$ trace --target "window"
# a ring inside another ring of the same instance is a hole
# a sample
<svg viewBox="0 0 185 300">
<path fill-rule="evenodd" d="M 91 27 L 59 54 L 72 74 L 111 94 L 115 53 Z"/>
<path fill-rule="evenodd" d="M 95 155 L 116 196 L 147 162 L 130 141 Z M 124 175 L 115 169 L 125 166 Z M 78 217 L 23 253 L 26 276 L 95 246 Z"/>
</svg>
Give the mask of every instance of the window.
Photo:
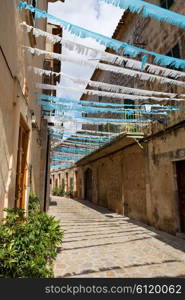
<svg viewBox="0 0 185 300">
<path fill-rule="evenodd" d="M 133 100 L 128 99 L 124 100 L 125 108 L 126 109 L 133 109 L 134 108 L 134 104 L 135 102 Z M 134 119 L 135 117 L 135 113 L 128 113 L 130 114 L 125 113 L 125 119 Z"/>
<path fill-rule="evenodd" d="M 129 99 L 125 99 L 124 102 L 125 105 L 129 105 L 133 105 L 134 108 L 134 101 Z M 133 106 L 131 106 L 131 107 L 132 107 Z"/>
<path fill-rule="evenodd" d="M 32 0 L 31 3 L 32 6 L 35 7 L 37 6 L 37 0 Z M 35 21 L 35 12 L 32 12 L 32 16 L 34 21 Z"/>
<path fill-rule="evenodd" d="M 170 8 L 174 3 L 176 1 L 172 0 L 160 0 L 160 5 L 161 7 L 166 9 L 170 9 Z"/>
<path fill-rule="evenodd" d="M 177 58 L 181 58 L 181 54 L 179 42 L 172 48 L 171 48 L 169 52 L 165 54 L 168 56 Z M 168 66 L 168 68 L 176 70 L 183 70 L 180 68 L 178 69 L 174 67 Z M 168 77 L 170 78 L 169 75 Z"/>
<path fill-rule="evenodd" d="M 180 46 L 178 42 L 166 55 L 169 56 L 177 58 L 181 58 L 180 50 Z"/>
</svg>

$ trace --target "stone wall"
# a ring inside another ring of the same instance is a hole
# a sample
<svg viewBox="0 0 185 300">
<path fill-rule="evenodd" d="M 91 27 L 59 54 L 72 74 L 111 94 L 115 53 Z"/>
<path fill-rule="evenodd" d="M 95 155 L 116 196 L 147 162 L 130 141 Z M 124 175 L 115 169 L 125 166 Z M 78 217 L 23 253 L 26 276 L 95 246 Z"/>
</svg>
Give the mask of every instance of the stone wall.
<svg viewBox="0 0 185 300">
<path fill-rule="evenodd" d="M 70 191 L 74 192 L 73 193 L 73 196 L 76 197 L 81 198 L 82 196 L 82 187 L 81 178 L 79 170 L 75 167 L 76 168 L 70 168 L 63 171 L 64 170 L 60 170 L 53 172 L 51 172 L 51 177 L 50 175 L 51 182 L 50 191 L 52 194 L 52 190 L 56 188 L 62 188 L 64 191 L 66 193 Z M 71 189 L 71 186 L 70 181 L 72 177 L 73 185 L 73 189 Z"/>
<path fill-rule="evenodd" d="M 185 128 L 183 127 L 169 132 L 169 133 L 153 139 L 148 143 L 148 160 L 149 176 L 148 174 L 149 193 L 150 195 L 148 201 L 149 202 L 148 213 L 151 224 L 155 224 L 157 227 L 166 231 L 169 231 L 169 227 L 174 232 L 180 231 L 179 216 L 179 199 L 178 194 L 177 181 L 176 162 L 178 161 L 185 160 Z"/>
<path fill-rule="evenodd" d="M 185 128 L 172 128 L 166 132 L 161 131 L 159 135 L 147 137 L 141 140 L 139 144 L 126 137 L 106 146 L 78 162 L 76 167 L 60 171 L 61 176 L 65 177 L 66 172 L 70 174 L 69 176 L 75 176 L 75 171 L 78 171 L 78 176 L 77 187 L 79 199 L 85 199 L 85 178 L 87 169 L 92 169 L 92 201 L 100 206 L 104 206 L 115 212 L 119 213 L 144 222 L 159 229 L 174 234 L 181 231 L 179 215 L 179 202 L 177 184 L 176 161 L 185 160 Z"/>
<path fill-rule="evenodd" d="M 20 120 L 23 121 L 28 132 L 28 151 L 26 161 L 25 196 L 25 201 L 24 208 L 27 208 L 28 202 L 29 191 L 36 193 L 40 196 L 42 182 L 45 178 L 40 174 L 41 160 L 41 133 L 40 129 L 41 119 L 41 110 L 39 105 L 37 105 L 35 96 L 33 93 L 35 90 L 35 85 L 39 78 L 31 72 L 29 72 L 27 67 L 31 65 L 43 68 L 43 58 L 27 53 L 22 46 L 37 47 L 41 49 L 45 49 L 45 39 L 41 38 L 37 39 L 30 33 L 23 31 L 19 25 L 20 22 L 24 21 L 33 26 L 33 21 L 32 14 L 28 11 L 18 11 L 17 6 L 19 1 L 12 1 L 2 0 L 0 12 L 0 86 L 1 90 L 0 97 L 0 126 L 1 130 L 0 145 L 0 213 L 2 217 L 4 207 L 14 207 L 15 203 L 15 194 L 18 144 Z M 42 19 L 36 19 L 36 27 L 46 30 L 46 20 Z M 47 10 L 48 0 L 40 0 L 38 4 L 39 8 Z M 34 113 L 36 120 L 36 126 L 32 128 L 32 116 Z"/>
<path fill-rule="evenodd" d="M 85 173 L 87 169 L 92 169 L 92 201 L 100 205 L 105 206 L 114 211 L 144 222 L 162 230 L 175 234 L 181 231 L 179 213 L 179 199 L 178 192 L 176 162 L 185 160 L 185 124 L 184 111 L 178 112 L 171 112 L 167 120 L 166 124 L 162 124 L 157 121 L 153 122 L 152 127 L 145 131 L 145 138 L 136 142 L 125 137 L 104 147 L 78 162 L 79 184 L 79 197 L 85 199 Z M 182 29 L 153 19 L 148 19 L 126 12 L 122 20 L 125 24 L 120 23 L 112 37 L 158 53 L 167 54 L 174 45 L 179 42 L 181 58 L 185 58 L 185 42 Z M 123 76 L 109 72 L 104 72 L 96 70 L 91 79 L 98 81 L 144 89 L 168 92 L 173 92 L 179 94 L 184 93 L 184 89 L 167 84 L 160 84 L 156 82 L 143 81 L 129 77 Z M 185 5 L 183 0 L 179 0 L 174 3 L 171 9 L 183 14 L 185 14 Z M 159 0 L 149 2 L 159 4 Z M 150 56 L 148 62 L 153 62 Z M 83 95 L 82 99 L 86 99 Z M 170 104 L 178 104 L 174 102 Z"/>
</svg>

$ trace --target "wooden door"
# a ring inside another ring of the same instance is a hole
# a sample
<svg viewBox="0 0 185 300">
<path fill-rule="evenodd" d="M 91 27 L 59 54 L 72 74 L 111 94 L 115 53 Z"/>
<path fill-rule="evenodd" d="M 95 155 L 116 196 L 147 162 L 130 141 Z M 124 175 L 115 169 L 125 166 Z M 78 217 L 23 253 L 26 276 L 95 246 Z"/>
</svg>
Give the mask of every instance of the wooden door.
<svg viewBox="0 0 185 300">
<path fill-rule="evenodd" d="M 23 122 L 23 121 L 20 122 L 19 133 L 18 149 L 17 156 L 17 163 L 16 182 L 15 201 L 15 207 L 24 209 L 25 207 L 25 201 L 26 183 L 26 179 L 27 163 L 27 159 L 28 139 L 28 131 L 25 126 Z"/>
<path fill-rule="evenodd" d="M 85 184 L 85 200 L 92 201 L 92 170 L 88 168 L 85 173 L 84 176 L 86 177 L 84 178 Z"/>
<path fill-rule="evenodd" d="M 178 192 L 179 198 L 179 214 L 180 220 L 181 232 L 185 232 L 185 161 L 179 161 L 176 163 L 177 177 Z"/>
</svg>

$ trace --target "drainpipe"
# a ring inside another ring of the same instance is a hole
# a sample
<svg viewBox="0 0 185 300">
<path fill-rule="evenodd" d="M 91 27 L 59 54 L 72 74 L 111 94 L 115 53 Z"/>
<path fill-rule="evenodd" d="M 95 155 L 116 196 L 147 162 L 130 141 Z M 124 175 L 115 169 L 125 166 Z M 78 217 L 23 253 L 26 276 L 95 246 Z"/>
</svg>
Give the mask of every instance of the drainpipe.
<svg viewBox="0 0 185 300">
<path fill-rule="evenodd" d="M 46 164 L 45 168 L 46 166 L 45 182 L 44 197 L 44 210 L 46 213 L 47 207 L 47 198 L 48 194 L 47 196 L 48 184 L 48 170 L 49 156 L 49 152 L 50 138 L 48 134 L 47 136 L 47 147 L 46 152 L 47 150 L 46 160 Z"/>
</svg>

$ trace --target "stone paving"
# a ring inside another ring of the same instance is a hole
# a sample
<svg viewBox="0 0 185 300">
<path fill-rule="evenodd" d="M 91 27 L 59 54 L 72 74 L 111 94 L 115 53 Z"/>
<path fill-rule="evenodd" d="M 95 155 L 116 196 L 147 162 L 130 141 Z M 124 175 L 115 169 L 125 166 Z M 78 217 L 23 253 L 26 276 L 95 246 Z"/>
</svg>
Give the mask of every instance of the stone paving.
<svg viewBox="0 0 185 300">
<path fill-rule="evenodd" d="M 49 210 L 49 214 L 54 216 L 61 222 L 61 226 L 65 229 L 65 236 L 54 265 L 55 277 L 61 277 L 74 278 L 87 277 L 91 278 L 96 277 L 103 278 L 101 277 L 131 278 L 136 277 L 140 278 L 145 277 L 185 277 L 185 240 L 154 229 L 139 222 L 117 214 L 95 205 L 87 201 L 82 201 L 58 197 L 52 197 L 51 205 Z"/>
</svg>

